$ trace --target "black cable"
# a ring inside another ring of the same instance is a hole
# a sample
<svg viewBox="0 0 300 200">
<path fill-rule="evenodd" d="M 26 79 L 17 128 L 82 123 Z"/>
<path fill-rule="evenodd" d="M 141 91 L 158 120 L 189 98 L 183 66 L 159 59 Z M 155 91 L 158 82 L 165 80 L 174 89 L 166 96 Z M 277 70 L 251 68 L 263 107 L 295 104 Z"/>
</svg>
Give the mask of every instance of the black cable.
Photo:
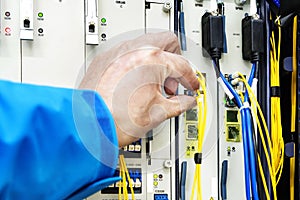
<svg viewBox="0 0 300 200">
<path fill-rule="evenodd" d="M 175 139 L 175 181 L 174 179 L 175 185 L 175 200 L 179 200 L 180 196 L 180 187 L 179 168 L 179 117 L 175 117 L 175 135 L 174 133 Z M 174 32 L 178 37 L 178 24 L 179 0 L 174 0 Z"/>
<path fill-rule="evenodd" d="M 178 19 L 179 6 L 178 3 L 179 5 L 179 0 L 174 0 L 174 32 L 178 37 L 178 28 L 179 30 Z"/>
<path fill-rule="evenodd" d="M 214 66 L 213 64 L 216 75 L 217 80 L 220 76 L 221 71 L 220 73 L 220 68 L 219 59 L 218 58 L 214 58 L 212 59 L 215 64 Z"/>
<path fill-rule="evenodd" d="M 257 67 L 258 73 L 258 88 L 259 88 L 257 93 L 258 97 L 258 101 L 261 106 L 263 113 L 265 117 L 268 128 L 270 127 L 270 89 L 269 91 L 270 85 L 270 29 L 270 24 L 269 17 L 270 19 L 269 12 L 270 14 L 269 4 L 265 1 L 261 1 L 260 8 L 261 13 L 261 17 L 264 21 L 265 25 L 264 36 L 265 36 L 264 40 L 265 48 L 263 58 Z M 258 147 L 258 151 L 261 156 L 261 160 L 263 169 L 265 176 L 266 182 L 269 192 L 271 198 L 272 200 L 272 190 L 270 176 L 267 163 L 266 156 L 264 153 L 263 146 L 260 138 L 259 137 L 257 143 Z M 266 200 L 265 194 L 261 192 L 260 195 L 260 200 Z M 262 188 L 258 191 L 263 191 L 263 188 Z M 267 133 L 263 133 L 266 140 L 265 134 Z"/>
</svg>

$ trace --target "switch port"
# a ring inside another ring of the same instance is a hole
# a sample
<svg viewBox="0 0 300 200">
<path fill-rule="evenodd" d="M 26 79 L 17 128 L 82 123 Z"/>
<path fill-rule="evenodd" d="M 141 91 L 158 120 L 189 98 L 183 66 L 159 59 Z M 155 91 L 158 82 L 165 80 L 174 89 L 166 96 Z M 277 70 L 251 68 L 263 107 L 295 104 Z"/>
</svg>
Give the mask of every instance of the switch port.
<svg viewBox="0 0 300 200">
<path fill-rule="evenodd" d="M 23 23 L 25 29 L 26 28 L 30 28 L 30 20 L 29 19 L 25 19 Z"/>
<path fill-rule="evenodd" d="M 135 194 L 141 194 L 142 192 L 142 172 L 141 168 L 128 168 L 128 171 L 130 176 L 130 180 L 132 184 L 133 188 Z M 101 193 L 104 194 L 118 194 L 119 190 L 119 187 L 123 187 L 121 180 L 114 185 L 115 186 L 105 188 L 101 190 Z M 131 193 L 128 180 L 126 180 L 126 183 L 129 195 Z M 120 173 L 118 169 L 117 169 L 114 176 L 120 176 Z"/>
<path fill-rule="evenodd" d="M 93 23 L 89 25 L 89 32 L 91 33 L 95 33 L 95 23 L 94 25 Z"/>
</svg>

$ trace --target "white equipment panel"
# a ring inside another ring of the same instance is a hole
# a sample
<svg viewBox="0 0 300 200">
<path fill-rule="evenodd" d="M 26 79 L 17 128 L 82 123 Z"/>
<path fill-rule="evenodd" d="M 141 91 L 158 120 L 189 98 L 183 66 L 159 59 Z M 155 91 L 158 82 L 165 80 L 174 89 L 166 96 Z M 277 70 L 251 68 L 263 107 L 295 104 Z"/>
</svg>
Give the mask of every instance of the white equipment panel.
<svg viewBox="0 0 300 200">
<path fill-rule="evenodd" d="M 74 88 L 78 86 L 78 77 L 81 77 L 83 72 L 81 69 L 84 65 L 85 46 L 84 33 L 84 2 L 78 1 L 34 1 L 33 24 L 34 25 L 33 30 L 34 32 L 32 41 L 22 40 L 21 46 L 22 58 L 22 82 Z"/>
<path fill-rule="evenodd" d="M 0 78 L 3 79 L 19 82 L 21 81 L 21 56 L 20 51 L 19 28 L 19 1 L 0 0 L 0 16 L 1 14 L 0 23 Z"/>
<path fill-rule="evenodd" d="M 185 0 L 183 3 L 183 9 L 185 17 L 185 30 L 187 43 L 186 46 L 187 50 L 181 53 L 192 63 L 195 70 L 199 70 L 206 78 L 206 85 L 208 92 L 208 114 L 205 134 L 205 138 L 203 143 L 202 160 L 201 168 L 202 194 L 202 199 L 218 199 L 218 160 L 217 156 L 218 152 L 217 117 L 217 83 L 214 71 L 210 60 L 202 56 L 201 16 L 210 8 L 210 1 L 204 1 L 200 3 L 193 1 Z M 181 115 L 179 127 L 180 127 L 180 164 L 185 161 L 187 162 L 187 169 L 185 198 L 190 199 L 194 179 L 195 169 L 194 154 L 197 148 L 197 139 L 192 137 L 189 129 L 194 126 L 197 121 L 192 122 L 193 120 L 186 115 L 190 115 L 197 114 L 192 112 Z"/>
</svg>

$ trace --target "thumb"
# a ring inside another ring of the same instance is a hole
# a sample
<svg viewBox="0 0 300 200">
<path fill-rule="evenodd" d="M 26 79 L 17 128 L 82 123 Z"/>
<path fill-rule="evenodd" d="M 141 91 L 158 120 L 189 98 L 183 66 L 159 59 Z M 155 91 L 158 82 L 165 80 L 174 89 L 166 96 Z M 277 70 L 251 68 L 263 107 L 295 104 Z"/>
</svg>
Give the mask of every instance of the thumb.
<svg viewBox="0 0 300 200">
<path fill-rule="evenodd" d="M 169 118 L 177 116 L 181 114 L 187 110 L 191 109 L 197 105 L 196 98 L 191 96 L 184 95 L 180 95 L 178 96 L 174 96 L 168 99 L 165 99 L 162 103 L 164 108 L 167 113 L 167 118 Z"/>
</svg>

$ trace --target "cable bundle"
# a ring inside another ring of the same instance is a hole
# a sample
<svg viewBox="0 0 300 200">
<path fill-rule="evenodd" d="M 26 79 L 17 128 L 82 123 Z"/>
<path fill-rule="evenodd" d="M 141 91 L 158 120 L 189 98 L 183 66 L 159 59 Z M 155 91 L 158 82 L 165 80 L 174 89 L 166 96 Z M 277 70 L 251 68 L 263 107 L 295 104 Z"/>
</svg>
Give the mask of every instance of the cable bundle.
<svg viewBox="0 0 300 200">
<path fill-rule="evenodd" d="M 125 162 L 124 155 L 120 155 L 119 158 L 120 174 L 121 180 L 119 185 L 118 198 L 120 200 L 124 199 L 125 200 L 129 200 L 129 197 L 127 187 L 127 181 L 128 181 L 131 193 L 132 199 L 133 200 L 135 200 L 133 187 L 132 184 L 132 179 L 131 179 Z M 122 190 L 123 192 L 123 198 L 122 195 Z"/>
<path fill-rule="evenodd" d="M 268 190 L 264 173 L 261 162 L 260 156 L 256 150 L 256 137 L 255 130 L 252 130 L 253 123 L 252 120 L 252 115 L 256 124 L 262 142 L 263 148 L 266 158 L 271 181 L 272 188 L 274 200 L 278 200 L 277 199 L 276 185 L 278 181 L 276 178 L 276 172 L 273 160 L 274 155 L 271 153 L 269 156 L 269 152 L 274 152 L 274 144 L 271 140 L 267 125 L 262 111 L 252 90 L 253 87 L 256 87 L 256 81 L 255 74 L 256 68 L 257 63 L 254 63 L 250 74 L 248 83 L 243 74 L 237 73 L 231 76 L 235 79 L 231 82 L 241 82 L 245 85 L 246 89 L 244 98 L 239 95 L 235 90 L 231 84 L 225 79 L 223 75 L 220 71 L 218 60 L 214 60 L 213 63 L 217 74 L 219 75 L 218 80 L 223 87 L 226 94 L 232 98 L 234 98 L 237 104 L 240 109 L 241 115 L 243 139 L 244 157 L 245 177 L 246 199 L 248 200 L 252 199 L 250 194 L 252 194 L 254 200 L 258 200 L 257 184 L 256 171 L 258 170 L 262 178 L 262 181 L 265 193 L 267 199 L 270 200 L 270 196 Z M 266 136 L 267 141 L 266 143 L 264 135 Z M 244 102 L 241 100 L 244 99 Z"/>
<path fill-rule="evenodd" d="M 280 24 L 278 24 L 278 47 L 276 48 L 275 40 L 274 31 L 272 31 L 272 35 L 270 39 L 271 45 L 270 59 L 271 73 L 270 79 L 271 81 L 271 136 L 273 148 L 271 153 L 272 155 L 272 169 L 275 176 L 279 176 L 276 179 L 276 185 L 279 182 L 281 175 L 283 167 L 284 155 L 284 143 L 282 135 L 281 115 L 280 100 L 280 92 L 279 69 L 280 56 L 281 36 L 281 31 Z"/>
</svg>

